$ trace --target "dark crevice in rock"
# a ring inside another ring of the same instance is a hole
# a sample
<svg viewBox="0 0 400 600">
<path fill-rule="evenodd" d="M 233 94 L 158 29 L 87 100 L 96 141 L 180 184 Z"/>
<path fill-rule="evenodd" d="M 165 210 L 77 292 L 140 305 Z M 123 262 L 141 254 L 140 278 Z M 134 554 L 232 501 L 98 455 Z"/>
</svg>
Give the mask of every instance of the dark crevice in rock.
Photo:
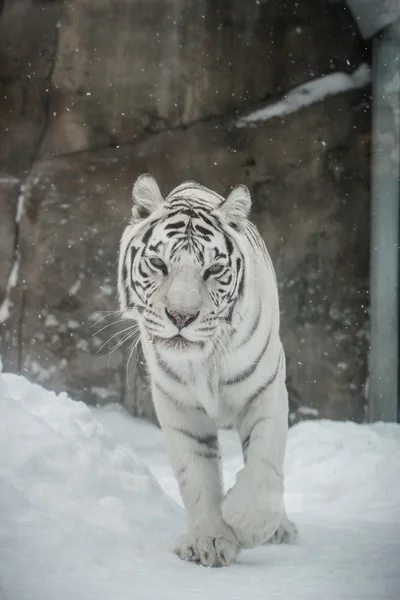
<svg viewBox="0 0 400 600">
<path fill-rule="evenodd" d="M 38 160 L 41 152 L 42 146 L 48 130 L 51 121 L 50 116 L 52 105 L 52 83 L 53 75 L 59 51 L 60 29 L 56 26 L 55 40 L 54 45 L 54 51 L 53 58 L 46 81 L 46 86 L 48 91 L 47 96 L 45 100 L 44 108 L 46 115 L 45 123 L 42 130 L 37 146 L 34 161 Z"/>
<path fill-rule="evenodd" d="M 20 249 L 22 232 L 22 220 L 27 201 L 32 189 L 36 182 L 35 177 L 35 172 L 36 166 L 40 159 L 41 148 L 47 132 L 50 122 L 51 100 L 51 87 L 52 77 L 58 53 L 59 35 L 59 29 L 56 27 L 55 40 L 55 45 L 52 63 L 45 81 L 45 87 L 48 91 L 45 101 L 45 121 L 37 140 L 32 149 L 30 166 L 25 178 L 22 182 L 16 195 L 16 200 L 15 223 L 13 257 L 11 270 L 18 261 L 19 267 L 18 277 L 20 277 L 22 269 L 22 258 Z M 25 309 L 25 292 L 22 286 L 22 291 L 17 322 L 17 340 L 18 356 L 17 361 L 18 367 L 18 371 L 21 371 L 23 360 L 23 345 L 22 332 Z"/>
<path fill-rule="evenodd" d="M 17 333 L 17 366 L 18 372 L 21 372 L 23 363 L 22 356 L 23 349 L 22 334 L 23 320 L 25 312 L 26 298 L 26 294 L 25 290 L 22 292 L 20 304 L 20 311 L 18 316 Z"/>
<path fill-rule="evenodd" d="M 163 128 L 154 129 L 151 124 L 145 127 L 142 134 L 138 136 L 132 141 L 120 143 L 92 146 L 71 152 L 54 154 L 54 158 L 61 158 L 78 156 L 90 152 L 118 149 L 130 149 L 134 148 L 150 137 L 157 136 L 166 132 L 172 132 L 186 131 L 201 124 L 214 123 L 216 127 L 228 124 L 227 128 L 227 132 L 236 129 L 234 121 L 264 107 L 267 104 L 272 104 L 282 99 L 282 92 L 274 97 L 269 96 L 262 103 L 258 102 L 254 106 L 246 107 L 245 111 L 234 109 L 223 114 L 211 115 L 183 124 L 173 126 L 169 126 L 166 120 L 163 120 Z M 339 92 L 334 96 L 341 96 L 359 91 L 356 88 Z M 306 110 L 315 104 L 323 103 L 322 99 L 312 104 L 299 107 L 299 110 Z M 262 124 L 260 120 L 257 125 Z M 278 119 L 283 117 L 273 117 Z"/>
<path fill-rule="evenodd" d="M 167 125 L 167 121 L 164 121 L 166 124 L 165 128 L 161 128 L 155 131 L 151 126 L 151 124 L 145 127 L 142 134 L 137 136 L 134 140 L 127 142 L 101 145 L 86 147 L 76 151 L 55 154 L 54 158 L 62 158 L 78 156 L 90 152 L 95 152 L 105 150 L 112 150 L 116 148 L 121 149 L 131 149 L 141 144 L 150 137 L 154 137 L 167 132 L 185 131 L 200 124 L 212 123 L 213 121 L 218 126 L 223 122 L 233 118 L 237 118 L 240 113 L 237 109 L 221 115 L 214 115 L 205 117 L 188 123 L 172 126 Z"/>
<path fill-rule="evenodd" d="M 33 163 L 30 170 L 24 181 L 20 186 L 17 192 L 15 200 L 15 218 L 14 241 L 13 254 L 9 278 L 16 264 L 18 264 L 18 272 L 17 277 L 19 278 L 21 274 L 22 258 L 20 249 L 21 243 L 21 221 L 26 199 L 31 187 L 32 181 Z M 25 293 L 22 286 L 22 292 L 18 308 L 17 327 L 17 346 L 18 350 L 17 357 L 17 364 L 18 372 L 20 372 L 22 365 L 22 324 L 24 315 L 25 297 Z"/>
</svg>

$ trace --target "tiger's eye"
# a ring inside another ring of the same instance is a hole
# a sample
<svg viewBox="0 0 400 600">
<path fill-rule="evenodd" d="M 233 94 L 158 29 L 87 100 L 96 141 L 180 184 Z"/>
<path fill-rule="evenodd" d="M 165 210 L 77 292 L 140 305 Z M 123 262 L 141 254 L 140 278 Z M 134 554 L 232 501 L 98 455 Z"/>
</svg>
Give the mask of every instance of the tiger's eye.
<svg viewBox="0 0 400 600">
<path fill-rule="evenodd" d="M 165 274 L 167 274 L 168 270 L 166 265 L 164 261 L 161 258 L 157 257 L 150 257 L 149 260 L 150 264 L 156 268 L 160 270 Z"/>
<path fill-rule="evenodd" d="M 163 260 L 157 257 L 153 257 L 149 259 L 151 260 L 150 261 L 154 266 L 159 267 L 163 266 L 165 264 Z"/>
<path fill-rule="evenodd" d="M 210 267 L 206 270 L 204 274 L 204 278 L 205 280 L 209 278 L 210 275 L 216 275 L 220 273 L 221 273 L 224 268 L 224 265 L 216 263 Z"/>
</svg>

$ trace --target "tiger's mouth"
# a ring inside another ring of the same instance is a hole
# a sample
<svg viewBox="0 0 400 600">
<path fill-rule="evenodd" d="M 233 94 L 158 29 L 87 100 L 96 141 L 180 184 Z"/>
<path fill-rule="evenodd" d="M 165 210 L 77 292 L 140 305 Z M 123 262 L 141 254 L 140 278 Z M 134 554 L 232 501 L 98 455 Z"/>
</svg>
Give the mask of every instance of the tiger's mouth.
<svg viewBox="0 0 400 600">
<path fill-rule="evenodd" d="M 199 348 L 199 349 L 204 347 L 204 342 L 198 341 L 193 341 L 189 340 L 181 335 L 182 334 L 178 334 L 169 338 L 165 338 L 158 336 L 153 336 L 152 339 L 153 343 L 163 346 L 165 348 L 176 350 L 184 350 L 188 349 Z"/>
</svg>

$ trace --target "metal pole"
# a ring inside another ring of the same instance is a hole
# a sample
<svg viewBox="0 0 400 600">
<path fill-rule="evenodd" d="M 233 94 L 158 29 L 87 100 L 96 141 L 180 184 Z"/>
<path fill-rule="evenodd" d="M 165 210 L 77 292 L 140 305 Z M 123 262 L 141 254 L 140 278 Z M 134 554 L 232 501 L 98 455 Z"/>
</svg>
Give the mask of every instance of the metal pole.
<svg viewBox="0 0 400 600">
<path fill-rule="evenodd" d="M 370 381 L 369 392 L 369 421 L 398 421 L 399 413 L 399 247 L 400 212 L 399 207 L 400 192 L 399 179 L 400 151 L 400 39 L 395 36 L 390 27 L 374 40 L 373 67 L 373 137 L 372 188 L 371 243 L 371 275 L 370 280 L 371 324 Z"/>
</svg>

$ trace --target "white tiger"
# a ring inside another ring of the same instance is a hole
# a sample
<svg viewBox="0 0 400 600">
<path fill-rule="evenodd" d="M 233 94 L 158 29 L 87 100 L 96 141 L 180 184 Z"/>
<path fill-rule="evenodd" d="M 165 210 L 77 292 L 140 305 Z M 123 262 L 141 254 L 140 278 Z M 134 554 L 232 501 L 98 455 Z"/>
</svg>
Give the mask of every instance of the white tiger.
<svg viewBox="0 0 400 600">
<path fill-rule="evenodd" d="M 296 527 L 286 516 L 283 498 L 284 483 L 283 466 L 288 424 L 288 401 L 285 380 L 285 358 L 279 334 L 279 308 L 276 278 L 269 255 L 257 230 L 247 219 L 251 204 L 250 194 L 245 186 L 237 186 L 226 200 L 216 193 L 194 182 L 187 182 L 175 188 L 164 201 L 154 177 L 146 174 L 139 177 L 133 188 L 133 217 L 123 234 L 120 246 L 118 289 L 123 316 L 138 321 L 151 381 L 154 404 L 165 437 L 168 454 L 179 485 L 188 520 L 188 533 L 180 539 L 175 551 L 180 558 L 209 566 L 231 565 L 241 548 L 248 548 L 269 541 L 290 541 L 296 537 Z M 238 473 L 235 485 L 224 495 L 221 480 L 218 427 L 232 426 L 238 430 L 242 445 L 245 467 Z"/>
</svg>

